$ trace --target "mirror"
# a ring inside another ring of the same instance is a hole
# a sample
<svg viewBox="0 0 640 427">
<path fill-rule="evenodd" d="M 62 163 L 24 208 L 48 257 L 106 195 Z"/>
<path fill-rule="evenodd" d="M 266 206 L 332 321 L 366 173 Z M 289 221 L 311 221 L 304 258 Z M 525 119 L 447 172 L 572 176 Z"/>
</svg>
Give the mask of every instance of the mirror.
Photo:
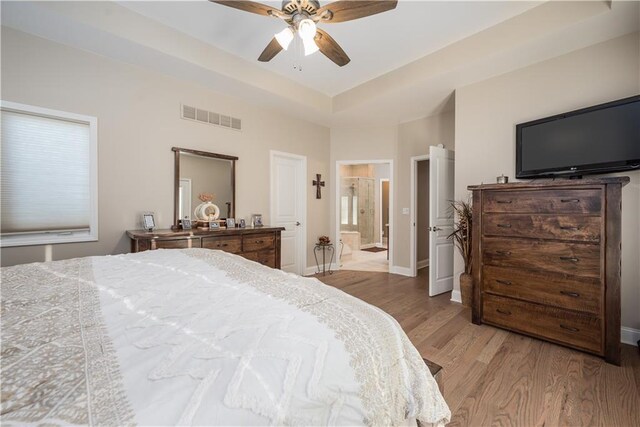
<svg viewBox="0 0 640 427">
<path fill-rule="evenodd" d="M 238 157 L 182 148 L 173 147 L 175 158 L 174 189 L 174 229 L 180 229 L 180 220 L 186 216 L 194 221 L 198 219 L 194 215 L 195 210 L 203 201 L 198 196 L 202 194 L 213 194 L 212 203 L 219 207 L 219 218 L 235 218 L 235 162 Z M 207 209 L 207 215 L 214 213 L 214 209 Z"/>
</svg>

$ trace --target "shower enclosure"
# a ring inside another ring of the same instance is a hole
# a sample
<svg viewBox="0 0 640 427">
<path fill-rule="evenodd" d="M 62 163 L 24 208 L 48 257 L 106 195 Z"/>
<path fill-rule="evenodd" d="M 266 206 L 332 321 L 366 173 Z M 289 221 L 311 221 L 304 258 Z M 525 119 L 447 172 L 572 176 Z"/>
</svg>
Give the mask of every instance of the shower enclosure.
<svg viewBox="0 0 640 427">
<path fill-rule="evenodd" d="M 352 249 L 359 249 L 362 247 L 372 246 L 374 243 L 375 189 L 375 179 L 371 178 L 353 177 L 345 177 L 341 179 L 341 191 L 340 195 L 341 205 L 340 228 L 341 232 L 355 232 L 359 233 L 360 246 Z"/>
</svg>

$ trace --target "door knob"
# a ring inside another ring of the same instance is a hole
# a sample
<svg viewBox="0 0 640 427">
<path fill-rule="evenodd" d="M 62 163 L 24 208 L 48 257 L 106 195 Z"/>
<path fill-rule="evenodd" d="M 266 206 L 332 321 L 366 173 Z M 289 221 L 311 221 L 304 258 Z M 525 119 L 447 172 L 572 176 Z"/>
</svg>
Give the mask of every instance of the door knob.
<svg viewBox="0 0 640 427">
<path fill-rule="evenodd" d="M 298 220 L 295 225 L 298 226 L 302 225 L 301 224 Z"/>
</svg>

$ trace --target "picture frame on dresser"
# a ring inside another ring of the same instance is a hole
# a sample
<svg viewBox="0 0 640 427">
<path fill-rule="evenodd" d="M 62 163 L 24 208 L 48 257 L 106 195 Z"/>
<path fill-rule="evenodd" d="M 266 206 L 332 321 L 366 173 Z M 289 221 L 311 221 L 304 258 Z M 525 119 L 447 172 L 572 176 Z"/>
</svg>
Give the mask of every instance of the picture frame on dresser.
<svg viewBox="0 0 640 427">
<path fill-rule="evenodd" d="M 231 228 L 235 228 L 236 225 L 235 220 L 234 218 L 227 218 L 226 221 L 226 226 L 228 229 Z"/>
</svg>

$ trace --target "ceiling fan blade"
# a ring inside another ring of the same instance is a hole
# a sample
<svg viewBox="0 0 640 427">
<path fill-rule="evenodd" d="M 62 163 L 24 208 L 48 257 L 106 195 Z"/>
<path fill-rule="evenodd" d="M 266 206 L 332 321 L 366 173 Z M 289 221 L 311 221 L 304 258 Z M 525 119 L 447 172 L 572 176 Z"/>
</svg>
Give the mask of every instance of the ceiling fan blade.
<svg viewBox="0 0 640 427">
<path fill-rule="evenodd" d="M 211 2 L 253 13 L 266 16 L 278 16 L 281 12 L 281 11 L 270 6 L 266 5 L 256 2 L 251 1 L 235 0 L 209 0 Z"/>
<path fill-rule="evenodd" d="M 327 57 L 339 66 L 342 67 L 350 62 L 350 58 L 339 45 L 331 36 L 321 29 L 317 28 L 315 39 L 316 44 L 321 52 Z"/>
<path fill-rule="evenodd" d="M 331 23 L 343 22 L 357 19 L 373 15 L 395 9 L 398 0 L 373 0 L 369 1 L 359 0 L 339 0 L 327 4 L 317 10 L 316 15 L 322 18 L 322 22 Z"/>
<path fill-rule="evenodd" d="M 268 62 L 272 59 L 282 50 L 282 46 L 279 43 L 275 37 L 274 37 L 266 47 L 261 54 L 258 59 L 261 62 Z"/>
</svg>

